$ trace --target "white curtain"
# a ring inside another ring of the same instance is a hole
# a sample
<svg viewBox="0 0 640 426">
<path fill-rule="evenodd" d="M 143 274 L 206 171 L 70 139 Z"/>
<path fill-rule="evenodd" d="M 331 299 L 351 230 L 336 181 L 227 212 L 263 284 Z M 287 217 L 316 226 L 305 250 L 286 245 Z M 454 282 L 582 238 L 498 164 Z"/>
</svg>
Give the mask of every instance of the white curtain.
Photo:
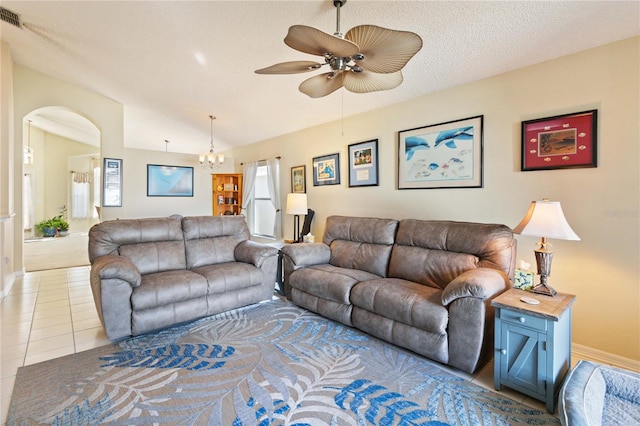
<svg viewBox="0 0 640 426">
<path fill-rule="evenodd" d="M 279 159 L 275 158 L 273 159 L 267 160 L 267 167 L 269 191 L 271 198 L 272 204 L 275 210 L 274 231 L 274 235 L 277 240 L 282 240 L 282 230 L 280 190 L 279 179 L 280 175 L 279 168 Z"/>
<path fill-rule="evenodd" d="M 90 217 L 90 174 L 85 172 L 72 172 L 71 201 L 72 213 L 71 217 L 75 219 L 85 219 Z"/>
<path fill-rule="evenodd" d="M 34 224 L 33 192 L 32 191 L 32 175 L 29 173 L 25 173 L 23 179 L 23 220 L 24 224 L 23 229 L 26 230 L 31 230 Z"/>
<path fill-rule="evenodd" d="M 258 162 L 245 162 L 243 165 L 243 191 L 242 208 L 242 212 L 247 218 L 247 222 L 249 226 L 251 234 L 254 232 L 253 221 L 249 218 L 247 214 L 250 201 L 253 199 L 253 194 L 258 166 Z"/>
</svg>

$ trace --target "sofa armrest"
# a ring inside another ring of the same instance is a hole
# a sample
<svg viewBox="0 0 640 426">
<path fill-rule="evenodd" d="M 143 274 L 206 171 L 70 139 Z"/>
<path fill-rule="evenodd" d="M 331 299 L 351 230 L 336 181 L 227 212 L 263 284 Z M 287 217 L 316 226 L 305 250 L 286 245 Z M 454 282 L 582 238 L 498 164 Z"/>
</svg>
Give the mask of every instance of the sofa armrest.
<svg viewBox="0 0 640 426">
<path fill-rule="evenodd" d="M 502 271 L 491 268 L 478 268 L 464 272 L 449 283 L 443 291 L 441 297 L 442 303 L 445 307 L 458 298 L 471 297 L 486 300 L 502 292 L 510 287 L 510 282 L 508 276 Z"/>
<path fill-rule="evenodd" d="M 137 267 L 127 257 L 114 255 L 106 255 L 95 258 L 91 267 L 90 282 L 96 308 L 108 338 L 115 341 L 130 336 L 133 332 L 131 323 L 132 315 L 131 298 L 134 288 L 141 285 L 141 275 Z"/>
<path fill-rule="evenodd" d="M 278 250 L 273 247 L 248 240 L 245 240 L 236 246 L 234 254 L 236 261 L 252 264 L 259 268 L 261 268 L 264 262 L 270 258 L 278 256 Z"/>
<path fill-rule="evenodd" d="M 134 288 L 140 286 L 141 282 L 141 274 L 138 268 L 125 256 L 111 255 L 97 257 L 92 264 L 92 275 L 101 280 L 112 279 L 120 279 L 129 283 Z"/>
<path fill-rule="evenodd" d="M 321 243 L 297 243 L 283 246 L 281 250 L 291 263 L 294 269 L 309 266 L 321 264 L 327 264 L 330 262 L 331 252 L 330 248 L 327 244 Z"/>
<path fill-rule="evenodd" d="M 559 393 L 558 402 L 558 411 L 560 419 L 562 425 L 567 426 L 576 425 L 601 424 L 605 397 L 607 392 L 607 384 L 598 365 L 587 361 L 581 360 L 574 369 L 569 372 Z"/>
</svg>

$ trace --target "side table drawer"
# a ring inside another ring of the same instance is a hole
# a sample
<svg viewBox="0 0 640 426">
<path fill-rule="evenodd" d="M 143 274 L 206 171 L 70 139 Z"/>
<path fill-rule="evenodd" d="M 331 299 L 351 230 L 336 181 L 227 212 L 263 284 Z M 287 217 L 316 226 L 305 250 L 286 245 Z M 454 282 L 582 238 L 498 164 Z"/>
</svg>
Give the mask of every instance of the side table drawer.
<svg viewBox="0 0 640 426">
<path fill-rule="evenodd" d="M 505 322 L 519 325 L 531 328 L 536 330 L 543 331 L 547 331 L 547 322 L 545 319 L 529 315 L 514 311 L 502 309 L 500 311 L 500 319 Z"/>
</svg>

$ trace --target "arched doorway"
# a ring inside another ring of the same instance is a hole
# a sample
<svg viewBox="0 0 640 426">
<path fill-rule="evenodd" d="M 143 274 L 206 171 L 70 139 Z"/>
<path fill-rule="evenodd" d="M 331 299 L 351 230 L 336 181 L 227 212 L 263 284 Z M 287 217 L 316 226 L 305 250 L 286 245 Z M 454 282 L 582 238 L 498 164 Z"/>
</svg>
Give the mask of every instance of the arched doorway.
<svg viewBox="0 0 640 426">
<path fill-rule="evenodd" d="M 23 118 L 23 144 L 24 148 L 23 171 L 23 194 L 24 262 L 26 271 L 75 266 L 87 264 L 86 236 L 90 227 L 99 221 L 96 207 L 100 205 L 100 131 L 90 120 L 80 114 L 65 107 L 53 106 L 34 110 Z M 38 225 L 47 220 L 59 216 L 69 224 L 68 234 L 60 233 L 55 237 L 44 238 Z"/>
</svg>

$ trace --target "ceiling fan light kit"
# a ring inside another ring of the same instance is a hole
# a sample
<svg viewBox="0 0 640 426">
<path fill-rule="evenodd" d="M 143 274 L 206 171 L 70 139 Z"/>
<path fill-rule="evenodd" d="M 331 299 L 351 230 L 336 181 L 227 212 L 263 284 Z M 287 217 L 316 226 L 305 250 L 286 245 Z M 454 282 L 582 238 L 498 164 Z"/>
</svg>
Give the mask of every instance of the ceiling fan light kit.
<svg viewBox="0 0 640 426">
<path fill-rule="evenodd" d="M 307 79 L 300 84 L 299 90 L 313 98 L 323 97 L 342 87 L 354 93 L 365 93 L 392 89 L 400 85 L 403 80 L 401 70 L 422 47 L 422 39 L 413 32 L 392 30 L 373 25 L 360 25 L 349 30 L 343 38 L 340 29 L 340 9 L 347 0 L 333 0 L 337 13 L 337 22 L 335 35 L 331 35 L 315 28 L 303 25 L 295 25 L 290 28 L 284 41 L 287 46 L 304 53 L 324 57 L 324 63 L 309 61 L 294 61 L 281 63 L 257 70 L 256 74 L 293 74 L 313 71 L 327 65 L 330 71 Z"/>
</svg>

